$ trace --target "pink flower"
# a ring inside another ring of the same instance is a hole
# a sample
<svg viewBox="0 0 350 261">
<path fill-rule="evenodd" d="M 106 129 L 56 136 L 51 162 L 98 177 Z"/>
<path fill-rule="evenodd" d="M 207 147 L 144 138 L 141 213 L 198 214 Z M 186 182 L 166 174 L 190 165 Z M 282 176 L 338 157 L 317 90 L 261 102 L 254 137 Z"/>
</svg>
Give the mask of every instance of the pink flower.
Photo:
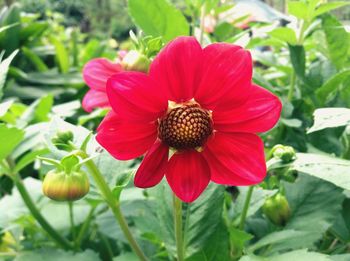
<svg viewBox="0 0 350 261">
<path fill-rule="evenodd" d="M 107 83 L 107 93 L 112 109 L 98 128 L 97 140 L 111 155 L 120 160 L 128 160 L 146 154 L 136 174 L 134 182 L 137 187 L 145 188 L 155 186 L 165 176 L 171 188 L 180 199 L 186 202 L 192 202 L 202 193 L 210 181 L 226 185 L 251 185 L 261 182 L 266 174 L 263 142 L 255 133 L 269 131 L 280 118 L 281 104 L 278 98 L 268 91 L 252 83 L 252 60 L 249 52 L 238 46 L 225 43 L 214 43 L 203 49 L 194 37 L 179 37 L 168 44 L 157 56 L 152 63 L 148 74 L 137 72 L 121 72 L 111 77 Z"/>
<path fill-rule="evenodd" d="M 84 97 L 82 102 L 82 106 L 85 111 L 90 112 L 96 108 L 103 108 L 110 107 L 108 99 L 106 92 L 106 88 L 107 80 L 113 75 L 117 73 L 122 71 L 122 67 L 120 63 L 114 63 L 104 58 L 97 58 L 90 61 L 84 66 L 83 71 L 83 76 L 85 83 L 91 88 Z"/>
</svg>

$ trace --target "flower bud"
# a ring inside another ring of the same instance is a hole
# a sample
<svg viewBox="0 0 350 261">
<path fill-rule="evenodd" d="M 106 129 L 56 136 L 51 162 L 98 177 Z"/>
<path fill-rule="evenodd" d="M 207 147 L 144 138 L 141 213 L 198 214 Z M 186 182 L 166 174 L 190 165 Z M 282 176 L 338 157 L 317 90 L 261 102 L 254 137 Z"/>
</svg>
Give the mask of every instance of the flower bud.
<svg viewBox="0 0 350 261">
<path fill-rule="evenodd" d="M 133 71 L 148 72 L 149 66 L 150 66 L 150 62 L 149 58 L 145 55 L 135 50 L 131 50 L 125 55 L 121 63 L 123 67 L 123 69 L 129 71 Z"/>
<path fill-rule="evenodd" d="M 264 214 L 267 216 L 270 221 L 276 225 L 280 226 L 284 226 L 288 220 L 290 216 L 291 213 L 287 199 L 282 195 L 279 192 L 278 194 L 267 199 L 266 200 L 262 208 Z"/>
<path fill-rule="evenodd" d="M 58 149 L 63 150 L 70 150 L 67 148 L 70 148 L 69 143 L 72 142 L 74 137 L 72 132 L 70 131 L 60 131 L 52 138 L 52 142 Z"/>
<path fill-rule="evenodd" d="M 277 145 L 276 145 L 272 148 L 272 152 L 274 157 L 280 159 L 285 163 L 288 163 L 294 160 L 296 155 L 294 148 L 290 146 L 286 146 L 279 144 Z"/>
<path fill-rule="evenodd" d="M 60 201 L 74 201 L 80 199 L 86 195 L 89 191 L 89 180 L 85 172 L 79 171 L 74 171 L 67 173 L 64 171 L 59 171 L 55 169 L 50 171 L 45 177 L 43 183 L 43 193 L 48 197 L 53 200 Z"/>
</svg>

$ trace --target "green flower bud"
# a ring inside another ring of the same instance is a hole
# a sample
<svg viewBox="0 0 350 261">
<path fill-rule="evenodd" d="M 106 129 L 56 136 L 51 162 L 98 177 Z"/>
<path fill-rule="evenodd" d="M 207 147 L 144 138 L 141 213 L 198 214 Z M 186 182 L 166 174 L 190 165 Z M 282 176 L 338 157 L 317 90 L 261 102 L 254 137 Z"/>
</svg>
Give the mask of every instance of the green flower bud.
<svg viewBox="0 0 350 261">
<path fill-rule="evenodd" d="M 287 200 L 284 196 L 279 193 L 278 194 L 267 199 L 266 200 L 262 208 L 263 212 L 272 223 L 279 226 L 284 226 L 288 220 L 291 214 L 290 208 Z"/>
<path fill-rule="evenodd" d="M 293 147 L 289 146 L 286 146 L 279 144 L 277 145 L 276 145 L 272 148 L 272 152 L 274 157 L 280 159 L 285 163 L 288 163 L 294 160 L 296 155 L 296 153 Z"/>
<path fill-rule="evenodd" d="M 71 145 L 70 147 L 69 143 L 72 142 L 74 137 L 72 132 L 70 131 L 60 131 L 52 138 L 52 142 L 58 149 L 63 150 L 70 151 L 71 149 Z"/>
<path fill-rule="evenodd" d="M 123 69 L 129 71 L 133 71 L 148 72 L 150 64 L 150 62 L 149 58 L 145 55 L 135 50 L 131 50 L 126 54 L 121 63 L 123 67 Z"/>
<path fill-rule="evenodd" d="M 48 197 L 53 200 L 60 201 L 74 201 L 80 199 L 86 195 L 89 191 L 90 183 L 89 185 L 89 180 L 85 172 L 79 171 L 74 171 L 67 173 L 64 171 L 59 171 L 56 169 L 50 171 L 45 177 L 43 183 L 43 193 Z"/>
</svg>

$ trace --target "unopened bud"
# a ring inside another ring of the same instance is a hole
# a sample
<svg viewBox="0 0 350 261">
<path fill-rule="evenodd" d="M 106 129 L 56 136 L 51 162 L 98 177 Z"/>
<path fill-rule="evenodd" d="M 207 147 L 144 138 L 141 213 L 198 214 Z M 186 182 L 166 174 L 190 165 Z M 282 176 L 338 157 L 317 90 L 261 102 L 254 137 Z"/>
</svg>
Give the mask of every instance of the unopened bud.
<svg viewBox="0 0 350 261">
<path fill-rule="evenodd" d="M 286 146 L 279 144 L 272 148 L 272 152 L 274 157 L 280 159 L 285 163 L 288 163 L 294 160 L 296 156 L 296 153 L 293 147 L 289 146 Z"/>
<path fill-rule="evenodd" d="M 85 172 L 79 171 L 75 171 L 68 173 L 63 171 L 59 171 L 55 169 L 49 172 L 45 177 L 43 183 L 43 193 L 48 197 L 53 200 L 60 201 L 74 201 L 80 199 L 86 195 L 89 191 L 89 180 Z"/>
<path fill-rule="evenodd" d="M 58 149 L 62 150 L 66 150 L 68 151 L 70 150 L 70 146 L 69 143 L 72 142 L 74 137 L 72 132 L 70 131 L 60 131 L 52 138 L 52 142 Z"/>
<path fill-rule="evenodd" d="M 123 69 L 129 71 L 133 71 L 148 72 L 150 64 L 150 62 L 149 58 L 145 55 L 135 50 L 131 50 L 125 55 L 121 63 L 123 67 Z"/>
<path fill-rule="evenodd" d="M 262 208 L 263 212 L 268 218 L 270 221 L 276 225 L 280 226 L 284 226 L 287 222 L 289 218 L 291 213 L 289 205 L 287 200 L 284 196 L 279 193 L 278 194 L 267 199 L 266 200 Z"/>
</svg>

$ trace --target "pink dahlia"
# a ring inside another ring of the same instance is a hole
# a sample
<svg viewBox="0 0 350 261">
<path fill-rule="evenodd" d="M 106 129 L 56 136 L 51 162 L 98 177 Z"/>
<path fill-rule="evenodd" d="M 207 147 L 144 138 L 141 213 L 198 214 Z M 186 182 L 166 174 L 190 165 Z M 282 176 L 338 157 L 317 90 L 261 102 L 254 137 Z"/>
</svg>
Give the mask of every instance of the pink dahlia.
<svg viewBox="0 0 350 261">
<path fill-rule="evenodd" d="M 114 63 L 104 58 L 97 58 L 90 61 L 84 66 L 83 71 L 83 76 L 85 83 L 89 86 L 90 90 L 85 95 L 82 102 L 82 106 L 85 111 L 90 112 L 96 108 L 103 108 L 110 107 L 108 99 L 106 92 L 106 88 L 107 80 L 113 75 L 117 73 L 122 71 L 122 67 L 120 63 Z"/>
<path fill-rule="evenodd" d="M 168 44 L 157 56 L 152 63 L 148 74 L 137 72 L 121 72 L 110 77 L 107 83 L 107 95 L 112 109 L 99 126 L 97 133 L 97 140 L 111 155 L 120 160 L 128 160 L 146 154 L 136 174 L 134 182 L 137 187 L 145 188 L 154 186 L 160 182 L 165 176 L 171 188 L 180 199 L 186 202 L 192 202 L 202 193 L 210 181 L 225 185 L 251 185 L 261 182 L 266 174 L 263 141 L 255 134 L 271 129 L 280 118 L 281 104 L 278 98 L 268 91 L 252 83 L 252 60 L 249 52 L 236 45 L 224 43 L 211 44 L 203 49 L 194 37 L 179 37 Z"/>
</svg>

